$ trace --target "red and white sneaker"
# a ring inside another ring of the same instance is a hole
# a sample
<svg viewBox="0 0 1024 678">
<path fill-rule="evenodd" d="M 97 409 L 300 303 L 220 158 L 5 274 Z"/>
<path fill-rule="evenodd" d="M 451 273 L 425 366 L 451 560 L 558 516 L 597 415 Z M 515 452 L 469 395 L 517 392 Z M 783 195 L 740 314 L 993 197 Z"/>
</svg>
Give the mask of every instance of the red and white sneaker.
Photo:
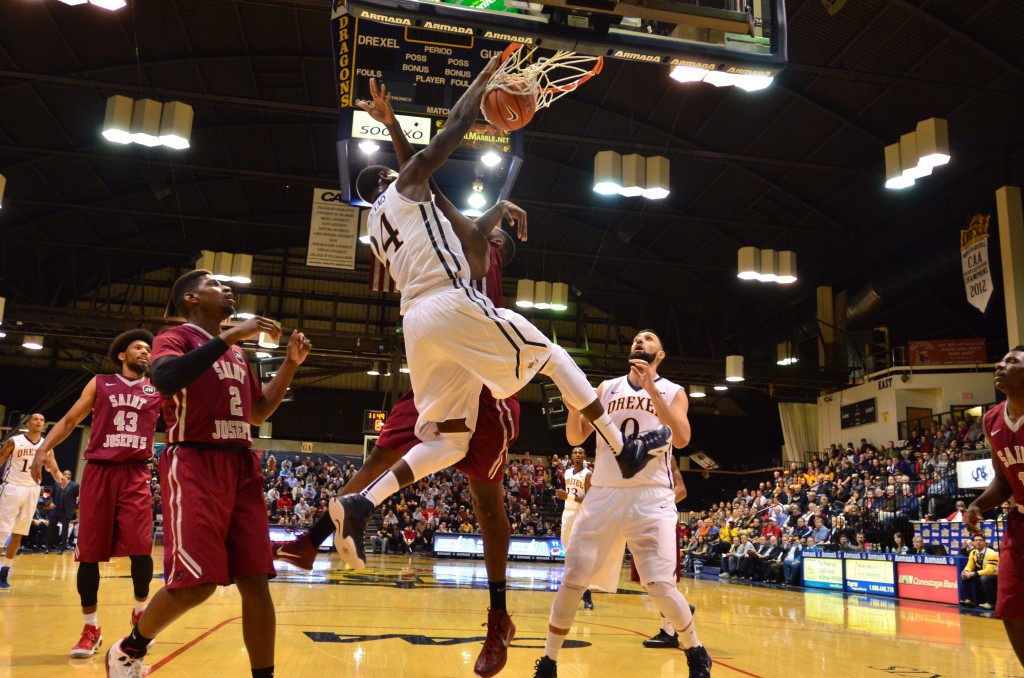
<svg viewBox="0 0 1024 678">
<path fill-rule="evenodd" d="M 485 678 L 493 676 L 500 672 L 506 664 L 508 648 L 515 636 L 516 628 L 507 611 L 501 611 L 488 609 L 487 633 L 483 647 L 474 667 L 474 673 Z"/>
<path fill-rule="evenodd" d="M 272 542 L 273 558 L 307 571 L 311 571 L 318 551 L 310 540 L 308 534 L 304 533 L 292 541 L 280 542 L 276 541 Z"/>
<path fill-rule="evenodd" d="M 103 640 L 100 627 L 89 624 L 85 624 L 80 639 L 70 651 L 70 657 L 75 658 L 88 658 L 93 656 L 102 644 Z"/>
<path fill-rule="evenodd" d="M 123 651 L 120 640 L 109 648 L 106 656 L 107 678 L 143 678 L 149 675 L 149 667 L 145 665 L 141 657 L 135 657 Z"/>
<path fill-rule="evenodd" d="M 133 628 L 136 626 L 143 615 L 143 613 L 138 613 L 133 609 L 130 614 L 131 626 Z"/>
</svg>

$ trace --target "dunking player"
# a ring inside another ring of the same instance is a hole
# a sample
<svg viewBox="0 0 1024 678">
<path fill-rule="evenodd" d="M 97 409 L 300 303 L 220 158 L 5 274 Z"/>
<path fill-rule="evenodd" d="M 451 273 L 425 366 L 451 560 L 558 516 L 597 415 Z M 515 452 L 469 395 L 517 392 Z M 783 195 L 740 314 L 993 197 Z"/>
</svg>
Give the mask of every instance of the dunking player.
<svg viewBox="0 0 1024 678">
<path fill-rule="evenodd" d="M 576 616 L 577 602 L 588 584 L 614 592 L 620 574 L 624 542 L 629 544 L 642 583 L 661 612 L 678 632 L 687 657 L 690 678 L 710 677 L 711 659 L 698 640 L 688 603 L 676 586 L 678 513 L 676 509 L 671 455 L 666 453 L 632 477 L 626 477 L 609 458 L 610 451 L 603 440 L 598 440 L 592 486 L 573 528 L 573 547 L 568 550 L 562 584 L 552 605 L 544 656 L 536 662 L 535 678 L 557 677 L 557 657 Z M 613 420 L 624 431 L 661 424 L 671 427 L 673 445 L 684 448 L 690 440 L 687 396 L 681 387 L 657 375 L 657 368 L 666 356 L 659 338 L 649 329 L 636 335 L 629 358 L 630 372 L 624 376 L 603 382 L 598 388 L 599 399 Z M 593 428 L 571 408 L 565 433 L 570 444 L 581 444 Z"/>
<path fill-rule="evenodd" d="M 184 613 L 206 600 L 221 585 L 236 584 L 241 597 L 243 638 L 254 678 L 273 677 L 276 619 L 267 579 L 275 575 L 263 494 L 263 477 L 259 456 L 251 450 L 250 425 L 259 425 L 275 411 L 295 373 L 312 346 L 298 330 L 291 335 L 286 357 L 273 380 L 263 390 L 250 371 L 247 358 L 237 344 L 262 332 L 277 338 L 281 331 L 272 320 L 256 317 L 222 331 L 220 326 L 235 312 L 232 291 L 203 269 L 182 275 L 172 286 L 172 302 L 189 323 L 165 330 L 155 337 L 152 356 L 152 382 L 162 396 L 167 442 L 159 461 L 165 525 L 164 568 L 165 587 L 154 596 L 129 635 L 111 646 L 107 653 L 108 676 L 140 676 L 146 674 L 142 659 L 154 637 Z"/>
<path fill-rule="evenodd" d="M 36 453 L 32 468 L 33 477 L 39 481 L 46 457 L 91 413 L 92 425 L 88 446 L 84 454 L 87 464 L 83 473 L 80 494 L 79 535 L 74 554 L 78 562 L 77 585 L 85 625 L 80 638 L 71 650 L 70 657 L 90 658 L 103 643 L 97 610 L 100 575 L 98 563 L 124 556 L 130 557 L 135 603 L 131 616 L 132 626 L 137 622 L 145 608 L 153 573 L 151 476 L 147 461 L 152 457 L 154 438 L 162 401 L 147 377 L 153 334 L 143 329 L 133 329 L 116 336 L 108 351 L 109 360 L 122 366 L 119 374 L 98 375 L 87 383 L 77 401 L 58 423 Z"/>
<path fill-rule="evenodd" d="M 1012 498 L 1016 505 L 1010 509 L 1004 528 L 1003 542 L 1000 552 L 996 615 L 1002 619 L 1010 642 L 1020 662 L 1024 667 L 1024 425 L 1024 346 L 1017 345 L 995 365 L 994 380 L 996 388 L 1006 394 L 1007 400 L 997 405 L 984 415 L 984 430 L 992 450 L 993 467 L 995 476 L 989 487 L 966 509 L 965 520 L 970 531 L 977 535 L 984 534 L 978 525 L 983 513 Z"/>
<path fill-rule="evenodd" d="M 359 195 L 373 206 L 367 222 L 373 254 L 388 265 L 402 294 L 401 307 L 416 408 L 419 413 L 416 434 L 422 442 L 360 493 L 333 499 L 329 508 L 340 538 L 335 540 L 341 557 L 353 567 L 364 567 L 363 533 L 370 511 L 398 489 L 464 458 L 476 423 L 480 389 L 485 385 L 498 400 L 513 395 L 539 371 L 553 379 L 566 400 L 581 410 L 607 442 L 625 476 L 631 477 L 641 470 L 652 456 L 666 450 L 671 432 L 666 426 L 625 440 L 606 413 L 583 373 L 567 354 L 520 315 L 506 309 L 495 309 L 489 299 L 472 288 L 469 280 L 485 277 L 489 262 L 487 233 L 469 221 L 450 221 L 439 212 L 431 194 L 429 177 L 453 152 L 475 120 L 487 82 L 500 63 L 494 57 L 454 106 L 443 130 L 401 167 L 401 174 L 381 165 L 364 168 L 356 180 Z"/>
<path fill-rule="evenodd" d="M 0 448 L 0 469 L 7 463 L 0 485 L 0 548 L 10 539 L 4 557 L 0 557 L 0 592 L 11 588 L 8 580 L 23 537 L 29 534 L 41 489 L 39 482 L 32 477 L 31 468 L 36 451 L 43 441 L 42 432 L 46 426 L 43 414 L 35 413 L 28 418 L 26 433 L 12 436 Z M 51 453 L 45 463 L 56 481 L 62 474 Z"/>
<path fill-rule="evenodd" d="M 479 392 L 479 415 L 466 456 L 454 465 L 468 476 L 473 505 L 481 528 L 490 595 L 486 639 L 474 667 L 475 673 L 486 678 L 500 673 L 507 660 L 507 649 L 515 634 L 515 627 L 507 611 L 505 590 L 510 530 L 504 507 L 502 482 L 508 450 L 519 434 L 519 403 L 516 395 L 496 400 L 485 387 Z M 474 289 L 485 294 L 497 308 L 503 307 L 502 268 L 511 261 L 515 251 L 514 241 L 502 229 L 493 227 L 506 217 L 520 226 L 520 238 L 526 235 L 525 212 L 507 200 L 492 208 L 474 222 L 462 215 L 432 183 L 434 202 L 448 220 L 469 222 L 464 226 L 488 232 L 490 266 L 485 280 L 472 282 Z M 376 445 L 359 471 L 343 488 L 341 495 L 361 491 L 420 442 L 415 433 L 418 416 L 414 401 L 414 392 L 410 390 L 392 408 Z M 274 542 L 275 557 L 307 570 L 312 568 L 317 548 L 336 528 L 328 512 L 304 535 L 291 542 Z M 405 162 L 415 154 L 394 113 L 386 87 L 370 79 L 372 101 L 356 103 L 377 121 L 387 126 L 400 164 Z"/>
<path fill-rule="evenodd" d="M 556 490 L 556 498 L 564 501 L 561 523 L 561 542 L 564 549 L 568 551 L 574 524 L 580 508 L 591 485 L 591 472 L 586 463 L 586 453 L 582 447 L 574 447 L 571 453 L 572 468 L 566 470 L 564 475 L 566 489 Z M 584 609 L 594 610 L 591 591 L 588 587 L 583 594 Z"/>
</svg>

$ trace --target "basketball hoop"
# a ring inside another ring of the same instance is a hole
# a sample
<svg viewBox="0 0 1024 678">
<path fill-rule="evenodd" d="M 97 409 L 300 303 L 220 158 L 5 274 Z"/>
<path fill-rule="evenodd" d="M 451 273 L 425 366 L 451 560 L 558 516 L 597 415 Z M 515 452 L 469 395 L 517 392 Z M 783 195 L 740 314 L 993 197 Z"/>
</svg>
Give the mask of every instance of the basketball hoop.
<svg viewBox="0 0 1024 678">
<path fill-rule="evenodd" d="M 541 57 L 531 63 L 536 47 L 524 49 L 524 45 L 512 42 L 502 54 L 502 64 L 489 81 L 486 90 L 500 89 L 515 95 L 533 94 L 536 100 L 536 109 L 545 108 L 562 96 L 577 89 L 582 84 L 601 71 L 604 58 L 582 55 L 561 49 L 550 57 Z"/>
</svg>

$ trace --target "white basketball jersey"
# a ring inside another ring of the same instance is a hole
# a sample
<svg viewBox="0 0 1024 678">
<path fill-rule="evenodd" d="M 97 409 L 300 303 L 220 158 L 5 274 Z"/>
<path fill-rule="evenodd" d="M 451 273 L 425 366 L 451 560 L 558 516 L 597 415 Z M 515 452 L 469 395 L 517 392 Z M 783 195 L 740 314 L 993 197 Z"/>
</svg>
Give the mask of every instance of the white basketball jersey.
<svg viewBox="0 0 1024 678">
<path fill-rule="evenodd" d="M 650 397 L 646 390 L 632 386 L 627 375 L 603 382 L 600 388 L 600 398 L 605 410 L 625 436 L 657 428 L 661 423 L 656 414 Z M 667 453 L 647 463 L 646 467 L 631 479 L 623 479 L 612 450 L 601 437 L 597 436 L 595 468 L 591 486 L 617 487 L 652 486 L 673 487 L 674 483 L 669 459 Z M 660 376 L 655 383 L 664 400 L 671 405 L 675 397 L 686 397 L 685 393 L 679 394 L 682 387 Z"/>
<path fill-rule="evenodd" d="M 24 435 L 17 435 L 12 438 L 14 450 L 8 460 L 2 480 L 13 485 L 32 486 L 40 485 L 32 478 L 30 470 L 37 450 L 44 440 L 42 436 L 37 443 L 33 443 Z"/>
<path fill-rule="evenodd" d="M 564 476 L 567 494 L 571 497 L 575 497 L 577 501 L 568 498 L 565 503 L 564 510 L 577 510 L 581 507 L 579 502 L 586 496 L 586 483 L 587 477 L 591 475 L 590 469 L 585 466 L 579 473 L 575 473 L 571 467 L 565 471 Z"/>
<path fill-rule="evenodd" d="M 367 229 L 374 255 L 388 267 L 401 295 L 401 313 L 405 314 L 418 300 L 436 291 L 451 289 L 468 288 L 470 284 L 469 266 L 463 252 L 462 246 L 451 225 L 432 201 L 416 202 L 399 194 L 395 180 L 374 203 L 367 222 Z"/>
</svg>

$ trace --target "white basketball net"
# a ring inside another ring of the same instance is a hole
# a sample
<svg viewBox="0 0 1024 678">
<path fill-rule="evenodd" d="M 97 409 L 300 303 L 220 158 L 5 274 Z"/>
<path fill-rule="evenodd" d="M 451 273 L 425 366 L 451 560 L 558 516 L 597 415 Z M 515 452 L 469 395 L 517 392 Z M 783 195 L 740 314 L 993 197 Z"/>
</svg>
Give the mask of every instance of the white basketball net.
<svg viewBox="0 0 1024 678">
<path fill-rule="evenodd" d="M 529 62 L 537 48 L 512 45 L 507 51 L 511 52 L 487 84 L 487 91 L 498 89 L 517 95 L 532 93 L 537 101 L 536 109 L 545 108 L 562 96 L 573 91 L 586 80 L 600 72 L 603 62 L 602 57 L 587 56 L 560 49 L 552 57 L 541 57 L 531 63 Z"/>
</svg>

